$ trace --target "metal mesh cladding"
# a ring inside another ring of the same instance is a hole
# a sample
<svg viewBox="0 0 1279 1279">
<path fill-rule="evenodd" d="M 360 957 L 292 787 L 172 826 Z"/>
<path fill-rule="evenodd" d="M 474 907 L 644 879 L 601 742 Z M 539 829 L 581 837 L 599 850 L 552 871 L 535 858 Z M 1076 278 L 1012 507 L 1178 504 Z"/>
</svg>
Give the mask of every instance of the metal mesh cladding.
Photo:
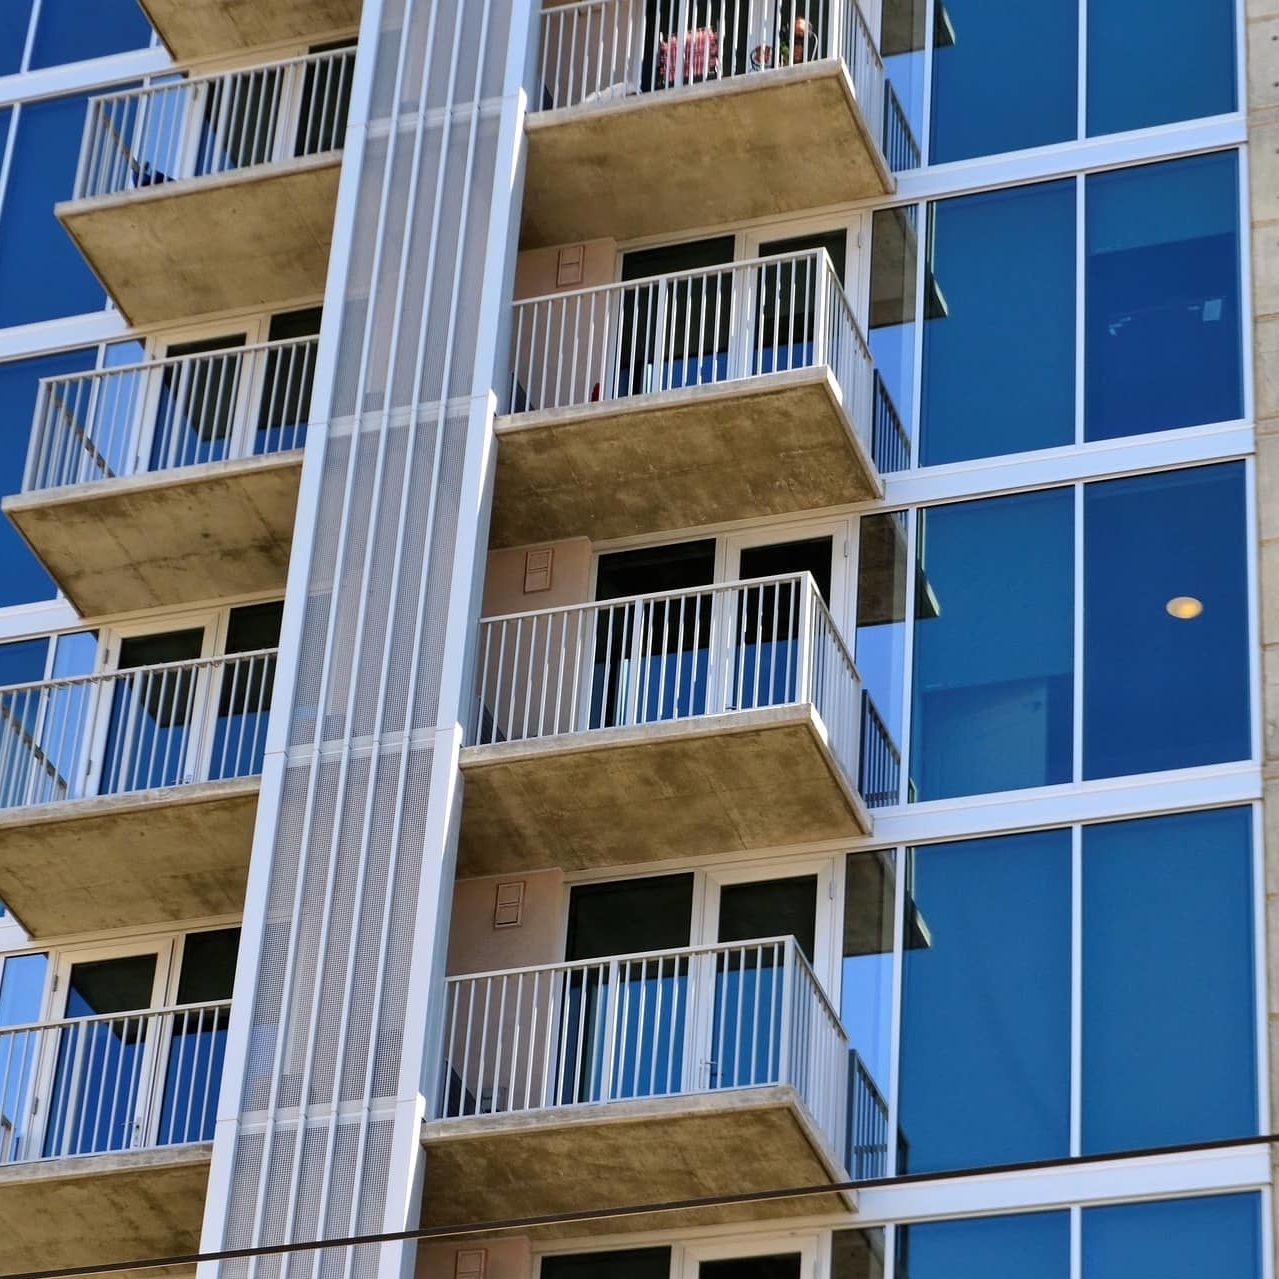
<svg viewBox="0 0 1279 1279">
<path fill-rule="evenodd" d="M 532 0 L 368 0 L 359 60 L 374 64 L 368 102 L 353 102 L 346 161 L 357 173 L 353 223 L 336 234 L 344 277 L 331 283 L 328 311 L 340 319 L 331 367 L 318 369 L 309 441 L 324 450 L 318 488 L 299 509 L 299 525 L 313 524 L 305 583 L 287 603 L 302 611 L 301 637 L 289 709 L 288 754 L 276 813 L 260 812 L 257 855 L 271 858 L 266 899 L 249 905 L 244 929 L 255 929 L 261 956 L 248 1017 L 238 1128 L 222 1124 L 218 1140 L 234 1140 L 233 1175 L 226 1206 L 209 1206 L 227 1248 L 330 1237 L 395 1225 L 386 1201 L 395 1198 L 390 1152 L 416 1144 L 394 1142 L 399 1080 L 431 1074 L 423 1043 L 427 1011 L 407 1006 L 413 956 L 430 956 L 439 939 L 415 937 L 420 903 L 446 898 L 447 847 L 426 848 L 429 814 L 452 799 L 452 784 L 434 795 L 432 765 L 439 741 L 455 749 L 455 726 L 463 710 L 462 673 L 444 666 L 446 637 L 474 623 L 450 602 L 475 597 L 475 550 L 459 538 L 459 511 L 482 511 L 488 478 L 466 460 L 491 455 L 490 389 L 493 385 L 504 290 L 488 256 L 491 245 L 515 240 L 517 216 L 509 191 L 517 140 L 518 74 L 534 25 Z M 373 1275 L 383 1254 L 374 1248 L 333 1250 L 224 1267 L 229 1276 Z M 430 830 L 457 830 L 453 813 Z M 273 816 L 274 844 L 259 838 Z"/>
</svg>

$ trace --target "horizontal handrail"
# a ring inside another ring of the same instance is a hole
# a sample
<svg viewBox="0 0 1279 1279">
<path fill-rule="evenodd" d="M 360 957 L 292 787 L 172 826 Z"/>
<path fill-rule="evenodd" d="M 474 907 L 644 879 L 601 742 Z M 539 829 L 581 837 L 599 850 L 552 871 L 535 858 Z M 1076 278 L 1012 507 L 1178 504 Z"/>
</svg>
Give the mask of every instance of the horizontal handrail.
<svg viewBox="0 0 1279 1279">
<path fill-rule="evenodd" d="M 838 1016 L 793 937 L 774 937 L 451 977 L 446 980 L 444 1071 L 438 1114 L 450 1118 L 598 1104 L 620 1100 L 786 1084 L 794 1086 L 834 1151 L 842 1150 L 849 1058 L 847 1037 Z"/>
<path fill-rule="evenodd" d="M 827 250 L 818 248 L 797 253 L 758 258 L 523 299 L 514 304 L 512 372 L 507 401 L 512 413 L 579 406 L 651 393 L 734 382 L 799 368 L 829 368 L 855 429 L 870 450 L 873 400 L 873 364 L 869 348 Z"/>
<path fill-rule="evenodd" d="M 143 473 L 165 471 L 202 463 L 274 455 L 302 447 L 309 415 L 318 338 L 279 341 L 99 369 L 40 381 L 22 491 L 38 491 Z"/>
<path fill-rule="evenodd" d="M 212 1137 L 222 1068 L 221 1042 L 227 1030 L 230 1000 L 59 1020 L 0 1028 L 0 1107 L 7 1119 L 0 1163 L 23 1162 L 209 1141 Z"/>
<path fill-rule="evenodd" d="M 833 58 L 841 60 L 849 73 L 858 103 L 874 137 L 879 137 L 884 116 L 884 66 L 864 16 L 855 0 L 795 0 L 784 9 L 773 0 L 724 0 L 708 14 L 705 6 L 685 0 L 656 0 L 656 6 L 625 0 L 586 0 L 543 10 L 540 55 L 531 98 L 533 110 L 563 109 L 635 95 L 674 91 L 693 84 L 743 77 L 761 78 L 780 68 Z"/>
<path fill-rule="evenodd" d="M 89 797 L 256 775 L 262 765 L 278 650 L 263 650 L 0 687 L 0 810 Z"/>
<path fill-rule="evenodd" d="M 73 198 L 89 198 L 330 152 L 341 147 L 345 134 L 355 50 L 346 48 L 223 73 L 190 77 L 90 98 Z"/>
</svg>

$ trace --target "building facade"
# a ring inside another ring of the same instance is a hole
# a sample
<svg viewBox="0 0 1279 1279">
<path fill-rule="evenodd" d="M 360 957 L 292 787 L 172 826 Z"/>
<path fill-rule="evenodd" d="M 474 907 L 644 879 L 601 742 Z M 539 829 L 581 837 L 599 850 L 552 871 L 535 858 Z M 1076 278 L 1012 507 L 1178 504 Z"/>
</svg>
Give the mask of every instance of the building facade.
<svg viewBox="0 0 1279 1279">
<path fill-rule="evenodd" d="M 1265 0 L 867 0 L 9 0 L 0 35 L 0 1274 L 176 1257 L 170 1274 L 416 1275 L 433 1279 L 901 1279 L 1274 1277 L 1272 1018 L 1279 1017 L 1273 914 L 1279 709 L 1279 8 Z M 421 1227 L 429 1238 L 341 1243 Z"/>
</svg>

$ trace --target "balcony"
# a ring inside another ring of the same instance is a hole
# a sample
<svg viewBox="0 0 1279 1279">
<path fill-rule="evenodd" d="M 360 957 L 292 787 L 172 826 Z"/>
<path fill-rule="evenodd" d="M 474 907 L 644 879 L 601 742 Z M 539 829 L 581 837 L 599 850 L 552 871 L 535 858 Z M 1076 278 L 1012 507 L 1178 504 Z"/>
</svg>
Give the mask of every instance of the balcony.
<svg viewBox="0 0 1279 1279">
<path fill-rule="evenodd" d="M 828 254 L 821 249 L 536 298 L 515 304 L 510 411 L 495 424 L 500 443 L 490 542 L 499 547 L 581 536 L 602 540 L 833 506 L 883 496 L 881 471 L 899 468 L 905 434 L 873 369 L 869 350 Z"/>
<path fill-rule="evenodd" d="M 885 196 L 895 189 L 893 169 L 918 165 L 918 147 L 895 99 L 886 102 L 883 65 L 855 0 L 794 0 L 785 21 L 775 0 L 726 0 L 708 8 L 685 0 L 585 0 L 544 8 L 540 55 L 527 123 L 528 155 L 522 230 L 523 247 L 538 247 L 608 236 L 621 241 Z"/>
<path fill-rule="evenodd" d="M 866 835 L 872 824 L 859 779 L 876 794 L 895 794 L 896 751 L 863 691 L 855 666 L 809 574 L 588 603 L 480 622 L 476 707 L 461 761 L 465 783 L 458 875 L 466 876 L 632 864 L 669 858 Z"/>
<path fill-rule="evenodd" d="M 355 50 L 346 49 L 218 75 L 195 77 L 91 99 L 73 198 L 54 210 L 124 315 L 133 325 L 146 326 L 201 314 L 256 307 L 279 309 L 319 298 L 324 289 Z"/>
<path fill-rule="evenodd" d="M 175 61 L 184 63 L 276 45 L 315 43 L 358 28 L 362 7 L 361 0 L 255 0 L 251 5 L 239 0 L 139 0 L 141 7 Z"/>
<path fill-rule="evenodd" d="M 239 912 L 242 908 L 276 660 L 275 650 L 262 651 L 117 671 L 113 673 L 0 688 L 0 897 L 35 937 L 158 924 Z"/>
<path fill-rule="evenodd" d="M 220 1003 L 0 1029 L 0 1236 L 7 1270 L 81 1266 L 146 1257 L 188 1254 L 198 1249 L 229 1007 Z"/>
<path fill-rule="evenodd" d="M 422 1130 L 428 1154 L 423 1225 L 437 1226 L 819 1185 L 847 1180 L 850 1055 L 846 1033 L 796 941 L 790 937 L 618 957 L 449 979 L 446 992 L 443 1079 L 436 1120 Z M 856 1201 L 833 1189 L 829 1195 L 685 1211 L 674 1215 L 681 1225 L 848 1210 Z M 661 1214 L 613 1221 L 617 1229 L 659 1228 L 667 1222 Z"/>
<path fill-rule="evenodd" d="M 84 616 L 183 604 L 233 594 L 284 589 L 291 546 L 304 439 L 314 373 L 316 338 L 225 350 L 42 381 L 38 397 L 22 493 L 5 499 L 2 507 L 66 595 Z"/>
</svg>

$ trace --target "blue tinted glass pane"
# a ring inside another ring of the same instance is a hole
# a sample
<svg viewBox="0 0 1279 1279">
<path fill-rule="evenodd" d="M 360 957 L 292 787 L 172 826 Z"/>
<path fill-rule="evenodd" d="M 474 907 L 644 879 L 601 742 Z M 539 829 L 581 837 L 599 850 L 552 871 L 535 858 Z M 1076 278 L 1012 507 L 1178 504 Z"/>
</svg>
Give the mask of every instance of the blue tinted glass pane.
<svg viewBox="0 0 1279 1279">
<path fill-rule="evenodd" d="M 151 38 L 151 28 L 137 0 L 43 0 L 31 62 L 32 67 L 44 67 L 74 62 L 147 47 Z"/>
<path fill-rule="evenodd" d="M 81 350 L 40 358 L 0 364 L 0 496 L 20 492 L 39 378 L 83 370 L 93 367 L 95 353 L 91 350 Z M 53 598 L 57 592 L 52 581 L 8 520 L 0 520 L 0 561 L 5 567 L 0 576 L 0 606 L 38 601 Z"/>
<path fill-rule="evenodd" d="M 1066 488 L 933 508 L 920 512 L 917 614 L 915 626 L 911 768 L 914 798 L 925 800 L 1067 782 L 1071 775 L 1073 659 L 1073 494 Z"/>
<path fill-rule="evenodd" d="M 1066 444 L 1074 441 L 1075 395 L 1076 198 L 1074 182 L 1065 181 L 960 198 L 935 204 L 931 210 L 923 360 L 921 462 L 929 465 Z"/>
<path fill-rule="evenodd" d="M 75 245 L 54 216 L 53 206 L 72 194 L 86 112 L 84 96 L 37 102 L 22 107 L 18 122 L 6 200 L 0 220 L 0 326 L 17 325 L 101 310 L 105 293 Z"/>
<path fill-rule="evenodd" d="M 1085 488 L 1083 776 L 1091 779 L 1247 759 L 1251 753 L 1249 701 L 1248 602 L 1244 465 L 1236 463 L 1095 483 Z"/>
<path fill-rule="evenodd" d="M 1240 1137 L 1257 1132 L 1251 809 L 1241 808 L 1085 827 L 1083 848 L 1083 1150 L 1084 1154 Z"/>
<path fill-rule="evenodd" d="M 0 76 L 17 72 L 20 68 L 27 35 L 32 0 L 5 0 L 0 6 Z"/>
<path fill-rule="evenodd" d="M 943 0 L 950 23 L 935 43 L 932 107 L 931 160 L 934 164 L 1054 143 L 1074 138 L 1077 133 L 1078 21 L 1076 0 L 1056 0 L 1052 3 L 1028 4 L 1023 0 Z"/>
<path fill-rule="evenodd" d="M 1236 154 L 1229 152 L 1095 175 L 1087 178 L 1086 438 L 1100 439 L 1240 418 L 1243 414 L 1238 178 Z"/>
<path fill-rule="evenodd" d="M 912 850 L 907 876 L 900 1079 L 900 1149 L 906 1172 L 927 1172 L 1066 1156 L 1069 1151 L 1071 835 L 1061 830 Z"/>
<path fill-rule="evenodd" d="M 20 684 L 38 681 L 44 679 L 49 642 L 46 638 L 0 644 L 0 686 Z"/>
<path fill-rule="evenodd" d="M 1156 1276 L 1160 1279 L 1202 1279 L 1209 1275 L 1241 1279 L 1259 1279 L 1262 1273 L 1260 1197 L 1255 1193 L 1085 1209 L 1082 1222 L 1082 1279 L 1135 1279 Z"/>
<path fill-rule="evenodd" d="M 945 1222 L 900 1228 L 897 1239 L 897 1273 L 907 1279 L 1038 1279 L 1067 1279 L 1070 1273 L 1070 1240 L 1069 1213 L 1063 1212 Z"/>
<path fill-rule="evenodd" d="M 1087 109 L 1089 135 L 1139 128 L 1233 111 L 1235 107 L 1235 0 L 1088 0 Z"/>
</svg>

